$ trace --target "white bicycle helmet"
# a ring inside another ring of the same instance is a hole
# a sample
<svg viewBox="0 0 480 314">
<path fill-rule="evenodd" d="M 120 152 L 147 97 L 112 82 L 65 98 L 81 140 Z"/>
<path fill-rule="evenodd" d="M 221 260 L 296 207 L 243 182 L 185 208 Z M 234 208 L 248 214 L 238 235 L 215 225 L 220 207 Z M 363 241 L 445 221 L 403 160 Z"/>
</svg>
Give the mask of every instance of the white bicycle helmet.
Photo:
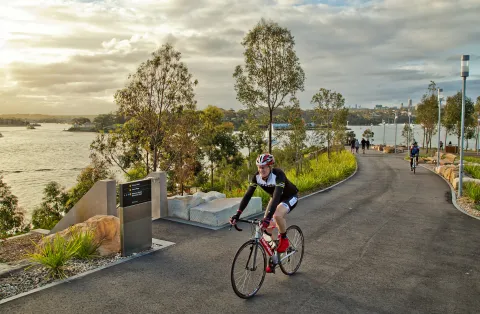
<svg viewBox="0 0 480 314">
<path fill-rule="evenodd" d="M 256 160 L 256 165 L 259 166 L 268 165 L 272 165 L 275 163 L 274 156 L 270 154 L 266 153 L 268 154 L 260 154 Z"/>
</svg>

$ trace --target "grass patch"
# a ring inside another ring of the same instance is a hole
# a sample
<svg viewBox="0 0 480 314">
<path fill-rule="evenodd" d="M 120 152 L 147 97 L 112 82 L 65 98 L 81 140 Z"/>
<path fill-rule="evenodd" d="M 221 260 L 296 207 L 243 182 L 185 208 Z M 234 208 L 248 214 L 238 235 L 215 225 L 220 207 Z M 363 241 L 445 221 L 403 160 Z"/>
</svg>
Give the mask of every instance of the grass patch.
<svg viewBox="0 0 480 314">
<path fill-rule="evenodd" d="M 330 186 L 350 176 L 356 170 L 356 160 L 354 155 L 346 151 L 342 151 L 338 153 L 335 152 L 331 153 L 331 157 L 329 161 L 326 153 L 319 156 L 318 159 L 314 159 L 310 160 L 310 170 L 306 173 L 301 174 L 297 177 L 293 169 L 286 173 L 287 177 L 298 187 L 301 195 L 307 194 L 309 192 Z"/>
<path fill-rule="evenodd" d="M 97 257 L 96 252 L 101 244 L 95 241 L 95 236 L 93 230 L 83 231 L 73 226 L 72 225 L 69 238 L 66 238 L 57 233 L 52 239 L 45 241 L 40 240 L 38 243 L 35 243 L 35 250 L 27 255 L 29 259 L 37 265 L 41 265 L 48 269 L 48 277 L 59 278 L 66 278 L 65 267 L 70 260 L 74 258 L 83 259 L 89 259 Z"/>
<path fill-rule="evenodd" d="M 310 192 L 330 186 L 350 176 L 356 170 L 356 160 L 354 155 L 346 151 L 342 151 L 338 153 L 332 151 L 330 162 L 328 159 L 326 153 L 322 154 L 316 159 L 310 160 L 310 168 L 308 172 L 301 174 L 297 177 L 294 169 L 286 172 L 288 179 L 297 186 L 300 195 L 304 195 Z M 242 197 L 248 187 L 247 183 L 241 188 L 225 192 L 227 198 L 236 197 Z M 262 198 L 262 205 L 265 209 L 270 199 L 270 196 L 260 188 L 257 188 L 254 195 Z"/>
<path fill-rule="evenodd" d="M 463 184 L 464 192 L 465 190 L 465 195 L 471 199 L 476 203 L 477 206 L 480 201 L 480 185 L 474 182 L 466 182 Z"/>
<path fill-rule="evenodd" d="M 479 163 L 480 165 L 480 157 L 470 156 L 464 156 L 464 161 L 474 163 Z"/>
<path fill-rule="evenodd" d="M 95 241 L 95 235 L 92 230 L 82 231 L 77 228 L 72 231 L 71 241 L 80 243 L 73 257 L 84 260 L 99 257 L 96 253 L 102 242 L 100 241 Z"/>
<path fill-rule="evenodd" d="M 64 272 L 64 268 L 67 262 L 74 256 L 81 244 L 77 241 L 68 240 L 57 234 L 56 234 L 52 241 L 47 241 L 42 244 L 36 244 L 36 249 L 34 253 L 29 254 L 30 260 L 47 268 L 49 271 L 48 277 L 59 278 L 66 278 L 67 276 Z"/>
<path fill-rule="evenodd" d="M 480 179 L 480 165 L 476 166 L 472 165 L 464 165 L 464 171 L 471 175 L 472 177 L 476 179 Z"/>
</svg>

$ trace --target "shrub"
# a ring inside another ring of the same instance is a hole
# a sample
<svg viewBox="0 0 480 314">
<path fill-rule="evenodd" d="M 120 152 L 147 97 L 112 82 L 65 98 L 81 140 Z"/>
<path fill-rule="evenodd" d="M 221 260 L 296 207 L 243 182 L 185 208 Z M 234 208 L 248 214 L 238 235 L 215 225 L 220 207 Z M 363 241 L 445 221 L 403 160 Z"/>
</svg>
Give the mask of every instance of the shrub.
<svg viewBox="0 0 480 314">
<path fill-rule="evenodd" d="M 44 190 L 44 194 L 43 201 L 34 211 L 32 215 L 32 223 L 34 228 L 52 229 L 68 210 L 67 203 L 69 197 L 67 193 L 57 182 L 51 182 L 46 185 Z"/>
<path fill-rule="evenodd" d="M 57 233 L 53 239 L 53 240 L 35 244 L 35 252 L 28 254 L 30 260 L 45 267 L 49 270 L 48 277 L 59 278 L 65 278 L 66 276 L 64 269 L 66 264 L 76 253 L 81 245 L 78 239 L 65 239 Z"/>
<path fill-rule="evenodd" d="M 99 256 L 96 253 L 102 242 L 95 241 L 95 233 L 91 230 L 83 231 L 77 228 L 73 228 L 71 235 L 71 241 L 79 243 L 79 246 L 74 255 L 75 258 L 84 259 L 89 259 L 94 258 Z"/>
<path fill-rule="evenodd" d="M 463 185 L 465 191 L 465 195 L 470 198 L 476 203 L 479 203 L 480 201 L 480 185 L 474 182 L 465 182 Z"/>
<path fill-rule="evenodd" d="M 464 165 L 464 171 L 470 174 L 473 178 L 478 179 L 480 179 L 480 164 L 479 166 L 469 165 Z"/>
<path fill-rule="evenodd" d="M 12 194 L 10 188 L 7 184 L 3 182 L 3 179 L 0 175 L 0 239 L 8 236 L 14 234 L 21 232 L 25 228 L 24 223 L 24 215 L 23 211 L 19 208 L 18 203 L 18 198 Z"/>
</svg>

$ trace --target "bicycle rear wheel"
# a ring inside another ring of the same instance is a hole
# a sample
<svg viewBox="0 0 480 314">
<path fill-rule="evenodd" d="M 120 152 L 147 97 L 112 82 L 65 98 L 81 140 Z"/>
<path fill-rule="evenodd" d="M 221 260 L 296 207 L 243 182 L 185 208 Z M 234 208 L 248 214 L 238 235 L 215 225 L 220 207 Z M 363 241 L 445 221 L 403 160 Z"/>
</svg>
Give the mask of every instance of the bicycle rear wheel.
<svg viewBox="0 0 480 314">
<path fill-rule="evenodd" d="M 287 275 L 293 275 L 299 268 L 303 259 L 304 251 L 304 237 L 302 231 L 297 225 L 293 225 L 287 228 L 287 236 L 289 240 L 290 244 L 289 248 L 283 253 L 279 253 L 279 265 L 283 273 Z"/>
<path fill-rule="evenodd" d="M 249 240 L 240 247 L 235 256 L 232 264 L 231 273 L 231 281 L 234 292 L 241 298 L 247 299 L 253 297 L 259 290 L 263 283 L 266 273 L 267 260 L 265 251 L 261 245 L 253 240 Z"/>
</svg>

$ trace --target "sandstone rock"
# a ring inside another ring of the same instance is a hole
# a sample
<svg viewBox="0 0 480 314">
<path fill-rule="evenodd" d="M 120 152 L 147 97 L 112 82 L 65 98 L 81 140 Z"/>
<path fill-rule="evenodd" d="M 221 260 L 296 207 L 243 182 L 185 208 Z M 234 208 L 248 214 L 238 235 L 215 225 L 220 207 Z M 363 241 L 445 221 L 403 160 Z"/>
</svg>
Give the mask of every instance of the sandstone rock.
<svg viewBox="0 0 480 314">
<path fill-rule="evenodd" d="M 121 247 L 120 240 L 120 219 L 114 216 L 98 215 L 89 219 L 83 223 L 76 224 L 73 226 L 76 230 L 84 232 L 91 229 L 95 236 L 95 242 L 102 242 L 97 252 L 101 256 L 106 256 L 120 252 Z M 67 239 L 71 237 L 72 228 L 68 228 L 55 234 L 50 235 L 44 238 L 41 242 L 50 241 L 58 234 Z"/>
</svg>

